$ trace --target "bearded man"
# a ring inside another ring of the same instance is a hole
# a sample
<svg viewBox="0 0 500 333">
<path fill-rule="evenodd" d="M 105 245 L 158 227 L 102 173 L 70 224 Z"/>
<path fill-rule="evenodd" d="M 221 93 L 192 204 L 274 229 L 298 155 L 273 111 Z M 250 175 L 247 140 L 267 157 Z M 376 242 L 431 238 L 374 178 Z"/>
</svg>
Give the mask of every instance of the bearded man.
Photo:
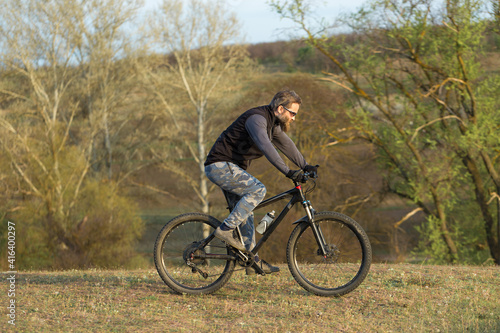
<svg viewBox="0 0 500 333">
<path fill-rule="evenodd" d="M 251 251 L 255 245 L 255 232 L 253 214 L 254 208 L 264 199 L 266 192 L 265 186 L 256 178 L 246 171 L 251 161 L 260 157 L 265 156 L 269 162 L 285 176 L 296 181 L 300 181 L 302 177 L 302 171 L 317 173 L 317 167 L 308 164 L 293 142 L 286 133 L 297 115 L 302 102 L 301 97 L 292 90 L 283 90 L 275 94 L 270 104 L 249 109 L 238 117 L 218 138 L 209 152 L 205 164 L 205 171 L 208 178 L 223 190 L 232 212 L 215 231 L 215 236 L 231 246 L 241 251 Z M 279 268 L 269 264 L 256 255 L 255 260 L 266 273 L 278 272 Z M 285 163 L 279 154 L 278 149 L 301 170 L 292 170 Z M 233 237 L 233 230 L 239 226 L 244 243 Z M 256 273 L 250 266 L 246 274 Z"/>
</svg>

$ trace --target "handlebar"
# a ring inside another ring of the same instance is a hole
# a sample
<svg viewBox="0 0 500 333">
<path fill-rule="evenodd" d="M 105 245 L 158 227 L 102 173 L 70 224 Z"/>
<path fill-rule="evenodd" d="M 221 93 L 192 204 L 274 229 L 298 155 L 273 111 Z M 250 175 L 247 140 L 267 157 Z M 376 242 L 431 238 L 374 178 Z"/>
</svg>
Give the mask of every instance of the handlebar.
<svg viewBox="0 0 500 333">
<path fill-rule="evenodd" d="M 296 186 L 300 183 L 306 183 L 309 179 L 313 179 L 318 178 L 318 173 L 317 171 L 319 167 L 319 165 L 313 166 L 307 165 L 303 168 L 305 169 L 294 170 L 290 170 L 287 175 L 287 177 L 291 178 Z"/>
<path fill-rule="evenodd" d="M 302 170 L 303 174 L 303 179 L 299 182 L 301 183 L 305 183 L 310 179 L 316 179 L 318 178 L 318 174 L 316 173 L 313 174 L 309 172 L 303 172 Z"/>
</svg>

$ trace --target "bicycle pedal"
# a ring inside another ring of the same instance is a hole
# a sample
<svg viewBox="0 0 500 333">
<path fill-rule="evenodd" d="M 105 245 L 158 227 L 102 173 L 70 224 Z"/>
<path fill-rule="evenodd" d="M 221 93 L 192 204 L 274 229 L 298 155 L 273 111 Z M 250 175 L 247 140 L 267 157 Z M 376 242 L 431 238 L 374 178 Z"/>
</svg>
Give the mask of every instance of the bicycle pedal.
<svg viewBox="0 0 500 333">
<path fill-rule="evenodd" d="M 243 267 L 250 267 L 254 264 L 255 260 L 255 256 L 252 252 L 248 251 L 238 251 L 236 254 L 238 258 L 237 261 L 238 264 Z"/>
<path fill-rule="evenodd" d="M 254 268 L 253 264 L 252 266 L 246 267 L 245 270 L 246 271 L 246 275 L 263 275 L 261 276 L 267 275 L 260 267 Z"/>
</svg>

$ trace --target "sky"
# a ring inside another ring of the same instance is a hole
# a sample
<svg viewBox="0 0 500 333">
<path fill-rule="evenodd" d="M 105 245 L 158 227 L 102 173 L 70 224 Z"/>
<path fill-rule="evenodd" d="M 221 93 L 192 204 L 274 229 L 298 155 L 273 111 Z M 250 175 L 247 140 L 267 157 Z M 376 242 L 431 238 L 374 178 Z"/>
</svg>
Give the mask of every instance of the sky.
<svg viewBox="0 0 500 333">
<path fill-rule="evenodd" d="M 236 13 L 242 27 L 244 38 L 244 42 L 252 44 L 278 41 L 279 40 L 288 40 L 293 37 L 297 37 L 297 32 L 291 20 L 281 19 L 279 15 L 273 11 L 268 4 L 269 0 L 226 0 L 230 10 Z M 331 18 L 338 16 L 341 13 L 352 12 L 359 8 L 367 0 L 315 0 L 314 3 L 317 8 L 316 13 L 322 17 Z M 157 7 L 163 0 L 145 0 L 148 9 Z"/>
</svg>

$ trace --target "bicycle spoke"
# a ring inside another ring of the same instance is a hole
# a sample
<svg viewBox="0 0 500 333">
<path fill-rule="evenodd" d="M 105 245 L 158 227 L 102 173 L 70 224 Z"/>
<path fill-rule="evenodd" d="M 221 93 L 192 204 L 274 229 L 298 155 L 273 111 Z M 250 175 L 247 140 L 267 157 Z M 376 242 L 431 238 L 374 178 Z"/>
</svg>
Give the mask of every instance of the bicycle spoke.
<svg viewBox="0 0 500 333">
<path fill-rule="evenodd" d="M 192 214 L 199 219 L 190 219 L 191 215 L 186 216 L 181 216 L 168 223 L 162 231 L 155 245 L 155 261 L 158 271 L 164 282 L 177 292 L 196 293 L 213 292 L 224 284 L 232 273 L 235 264 L 226 258 L 206 258 L 206 254 L 223 255 L 227 257 L 228 251 L 226 245 L 214 237 L 203 249 L 199 245 L 208 231 L 208 235 L 214 230 L 215 226 L 208 222 L 209 216 L 198 214 Z"/>
<path fill-rule="evenodd" d="M 326 296 L 344 294 L 358 286 L 367 274 L 371 257 L 367 237 L 363 238 L 359 230 L 363 230 L 354 221 L 341 214 L 326 212 L 317 216 L 316 222 L 323 235 L 326 254 L 324 255 L 317 242 L 311 227 L 305 223 L 296 227 L 290 238 L 287 253 L 290 269 L 297 281 L 306 289 L 319 295 Z"/>
</svg>

